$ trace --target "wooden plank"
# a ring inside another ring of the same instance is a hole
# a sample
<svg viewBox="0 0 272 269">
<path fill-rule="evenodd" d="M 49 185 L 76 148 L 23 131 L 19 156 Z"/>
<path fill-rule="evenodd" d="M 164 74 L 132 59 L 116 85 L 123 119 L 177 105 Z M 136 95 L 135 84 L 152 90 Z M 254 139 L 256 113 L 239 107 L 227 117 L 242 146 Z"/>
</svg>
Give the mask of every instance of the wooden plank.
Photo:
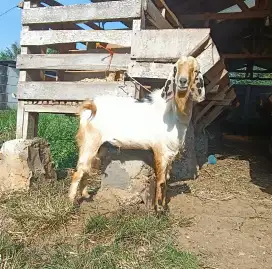
<svg viewBox="0 0 272 269">
<path fill-rule="evenodd" d="M 210 36 L 211 35 L 208 35 L 204 37 L 204 39 L 199 42 L 187 55 L 190 56 L 196 57 L 200 55 L 208 46 L 212 45 L 213 42 Z"/>
<path fill-rule="evenodd" d="M 62 6 L 47 7 L 23 10 L 22 15 L 22 25 L 41 24 L 50 23 L 73 22 L 98 21 L 116 21 L 124 19 L 132 19 L 141 17 L 141 4 L 140 0 L 136 0 L 132 1 L 128 0 L 118 1 L 99 3 L 81 4 Z"/>
<path fill-rule="evenodd" d="M 179 17 L 180 18 L 184 21 L 200 21 L 205 20 L 203 21 L 210 20 L 228 20 L 247 19 L 260 18 L 264 18 L 267 16 L 269 16 L 270 12 L 269 10 L 252 10 L 249 12 L 244 12 L 224 13 L 210 13 L 190 14 L 180 14 Z"/>
<path fill-rule="evenodd" d="M 202 116 L 208 112 L 208 110 L 210 110 L 213 105 L 214 107 L 215 101 L 212 101 L 208 103 L 208 105 L 203 108 L 196 116 L 194 120 L 194 124 L 197 124 L 198 122 L 202 117 Z"/>
<path fill-rule="evenodd" d="M 173 27 L 162 15 L 160 11 L 158 9 L 153 3 L 151 0 L 149 0 L 147 3 L 147 11 L 146 9 L 147 15 L 147 19 L 158 29 L 172 29 Z"/>
<path fill-rule="evenodd" d="M 221 60 L 217 60 L 219 61 L 215 62 L 214 66 L 205 74 L 205 76 L 209 81 L 213 80 L 214 77 L 220 73 L 220 71 L 222 71 L 225 67 L 225 65 L 223 61 Z"/>
<path fill-rule="evenodd" d="M 136 31 L 133 36 L 132 39 L 131 57 L 138 61 L 142 60 L 147 61 L 172 61 L 179 58 L 182 55 L 187 55 L 192 49 L 198 45 L 200 41 L 210 34 L 210 29 L 206 29 L 174 29 L 154 30 Z"/>
<path fill-rule="evenodd" d="M 131 39 L 132 31 L 128 30 L 109 30 L 111 31 L 99 30 L 94 31 L 92 30 L 63 30 L 41 31 L 33 31 L 23 30 L 21 34 L 21 46 L 39 46 L 57 44 L 71 43 L 82 42 L 102 42 L 120 45 L 124 47 L 131 47 Z"/>
<path fill-rule="evenodd" d="M 196 57 L 200 65 L 200 67 L 202 74 L 206 74 L 220 59 L 220 57 L 215 46 L 212 41 L 213 40 L 210 40 L 207 46 L 201 54 Z"/>
<path fill-rule="evenodd" d="M 41 1 L 43 2 L 50 6 L 63 6 L 62 4 L 54 0 L 45 0 Z M 95 30 L 103 30 L 103 29 L 94 23 L 92 22 L 85 22 L 84 24 L 90 27 Z M 75 23 L 74 25 L 76 26 Z"/>
<path fill-rule="evenodd" d="M 117 96 L 134 96 L 135 85 L 130 82 L 125 82 L 125 84 L 120 82 L 18 82 L 18 99 L 25 100 L 68 100 L 81 101 L 89 98 L 93 98 L 100 95 L 111 94 Z"/>
<path fill-rule="evenodd" d="M 25 105 L 25 111 L 29 112 L 46 113 L 54 113 L 59 114 L 57 113 L 66 114 L 74 114 L 78 113 L 78 106 L 60 105 L 44 105 L 33 104 L 29 105 Z"/>
<path fill-rule="evenodd" d="M 210 124 L 220 115 L 224 108 L 224 106 L 215 106 L 205 118 L 202 119 L 197 126 L 196 131 L 199 132 L 203 130 L 205 128 Z"/>
<path fill-rule="evenodd" d="M 179 21 L 177 17 L 175 15 L 169 8 L 165 2 L 164 0 L 155 0 L 155 4 L 159 7 L 163 7 L 166 11 L 166 16 L 165 16 L 170 22 L 174 26 L 180 28 L 182 28 L 182 26 Z"/>
<path fill-rule="evenodd" d="M 128 66 L 130 62 L 130 54 L 115 54 L 113 55 L 111 63 L 110 62 L 111 56 L 107 53 L 101 53 L 99 54 L 44 54 L 22 55 L 18 55 L 17 60 L 17 68 L 21 70 L 34 69 L 53 70 L 68 70 L 66 69 L 75 70 L 93 70 L 100 71 L 107 70 L 111 71 L 122 70 L 127 70 Z"/>
<path fill-rule="evenodd" d="M 32 113 L 26 112 L 24 106 L 24 102 L 22 101 L 18 98 L 17 120 L 16 121 L 16 138 L 19 139 L 24 138 L 24 139 L 28 138 L 32 138 L 36 136 L 37 136 L 38 122 L 38 114 L 36 113 Z M 37 72 L 31 73 L 33 72 L 20 71 L 19 76 L 19 81 L 26 82 L 24 81 L 29 81 L 33 78 L 35 78 L 40 77 L 40 73 L 37 74 Z M 36 52 L 36 48 L 32 48 L 25 47 L 21 48 L 21 54 L 28 54 L 34 52 Z M 38 3 L 34 3 L 30 1 L 25 1 L 24 4 L 24 8 L 25 10 L 29 9 L 38 5 Z M 32 30 L 33 29 L 29 26 L 23 26 L 22 29 L 26 31 Z"/>
<path fill-rule="evenodd" d="M 171 61 L 173 63 L 161 63 L 137 62 L 135 61 L 128 65 L 128 72 L 130 76 L 135 77 L 144 78 L 148 78 L 167 79 L 169 74 L 169 73 L 173 67 L 173 64 L 177 61 L 179 57 L 177 58 L 176 58 Z M 215 64 L 214 61 L 218 59 L 213 59 L 212 55 L 212 51 L 213 49 L 211 46 L 208 48 L 201 54 L 197 58 L 199 62 L 202 74 L 204 74 L 210 70 L 213 66 Z"/>
<path fill-rule="evenodd" d="M 216 101 L 223 100 L 225 97 L 226 93 L 231 87 L 231 85 L 226 85 L 224 88 L 220 89 L 219 89 L 218 93 L 215 93 L 217 94 L 211 96 L 211 95 L 206 96 L 207 100 L 212 100 Z"/>
<path fill-rule="evenodd" d="M 228 75 L 228 71 L 225 69 L 224 69 L 215 77 L 214 78 L 206 87 L 206 93 L 210 92 L 218 83 L 219 85 L 220 80 L 224 78 L 224 77 Z"/>
<path fill-rule="evenodd" d="M 241 54 L 221 54 L 221 57 L 225 59 L 272 59 L 272 54 L 251 54 L 243 53 Z"/>
</svg>

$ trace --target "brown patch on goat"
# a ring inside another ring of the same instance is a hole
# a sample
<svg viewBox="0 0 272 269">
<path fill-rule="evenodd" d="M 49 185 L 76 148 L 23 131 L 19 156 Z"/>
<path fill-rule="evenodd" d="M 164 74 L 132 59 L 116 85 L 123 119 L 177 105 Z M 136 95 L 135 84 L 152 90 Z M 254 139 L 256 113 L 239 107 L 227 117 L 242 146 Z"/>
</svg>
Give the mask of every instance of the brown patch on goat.
<svg viewBox="0 0 272 269">
<path fill-rule="evenodd" d="M 100 133 L 97 129 L 93 127 L 92 122 L 88 120 L 86 124 L 80 124 L 79 129 L 77 133 L 76 138 L 79 149 L 79 157 L 77 166 L 77 170 L 74 174 L 72 180 L 69 195 L 70 199 L 74 200 L 78 186 L 80 186 L 80 192 L 82 196 L 87 197 L 88 193 L 87 192 L 87 181 L 83 176 L 91 175 L 92 169 L 94 165 L 96 169 L 98 165 L 99 167 L 99 162 L 96 157 L 97 154 L 102 143 L 102 137 Z M 92 110 L 92 116 L 95 116 L 97 110 L 95 105 L 92 100 L 90 101 L 85 101 L 80 109 L 80 116 L 84 110 Z"/>
<path fill-rule="evenodd" d="M 151 148 L 153 149 L 154 157 L 154 166 L 156 177 L 156 184 L 155 199 L 154 204 L 156 211 L 159 211 L 163 210 L 166 204 L 166 172 L 167 164 L 164 162 L 162 149 L 160 145 L 158 145 Z"/>
<path fill-rule="evenodd" d="M 182 115 L 186 116 L 188 114 L 187 112 L 188 108 L 187 106 L 190 93 L 191 92 L 187 91 L 183 93 L 182 92 L 178 92 L 175 96 L 175 99 L 178 109 Z"/>
<path fill-rule="evenodd" d="M 92 117 L 96 117 L 95 116 L 97 112 L 97 108 L 93 100 L 87 100 L 83 102 L 79 109 L 79 113 L 77 114 L 81 115 L 83 111 L 88 110 L 90 110 L 92 113 Z"/>
</svg>

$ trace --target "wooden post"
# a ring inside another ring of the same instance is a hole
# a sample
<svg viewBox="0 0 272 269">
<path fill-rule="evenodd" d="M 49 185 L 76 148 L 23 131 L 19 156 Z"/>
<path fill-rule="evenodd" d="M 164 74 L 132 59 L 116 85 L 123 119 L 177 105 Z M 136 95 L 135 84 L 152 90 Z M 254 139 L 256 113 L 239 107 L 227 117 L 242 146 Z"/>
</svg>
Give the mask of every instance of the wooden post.
<svg viewBox="0 0 272 269">
<path fill-rule="evenodd" d="M 133 35 L 136 33 L 134 32 L 140 30 L 145 29 L 146 22 L 145 13 L 144 11 L 146 10 L 147 2 L 149 0 L 142 0 L 141 3 L 141 19 L 133 20 L 132 31 L 133 31 Z M 143 94 L 143 88 L 139 85 L 135 85 L 135 98 L 140 100 L 142 98 Z"/>
<path fill-rule="evenodd" d="M 19 99 L 18 101 L 17 120 L 16 133 L 16 137 L 17 139 L 22 138 L 26 139 L 33 138 L 37 136 L 38 126 L 38 113 L 30 112 L 25 111 L 24 106 L 24 101 Z M 20 71 L 19 80 L 20 82 L 27 81 L 31 81 L 36 75 L 40 76 L 41 75 L 34 71 Z M 25 1 L 24 4 L 24 9 L 29 9 L 38 5 L 37 1 Z M 21 54 L 29 54 L 33 51 L 29 49 L 31 48 L 26 47 L 22 47 L 21 50 Z M 22 30 L 30 30 L 30 26 L 24 26 L 23 25 Z"/>
</svg>

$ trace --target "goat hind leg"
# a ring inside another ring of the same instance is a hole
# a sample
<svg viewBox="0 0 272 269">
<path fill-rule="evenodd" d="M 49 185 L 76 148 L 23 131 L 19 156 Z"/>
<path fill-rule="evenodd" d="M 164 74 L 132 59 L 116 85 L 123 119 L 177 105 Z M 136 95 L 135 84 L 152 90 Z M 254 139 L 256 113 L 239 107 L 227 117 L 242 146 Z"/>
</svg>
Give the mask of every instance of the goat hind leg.
<svg viewBox="0 0 272 269">
<path fill-rule="evenodd" d="M 90 194 L 88 192 L 88 180 L 83 176 L 82 180 L 80 181 L 79 188 L 79 192 L 82 194 L 80 195 L 86 199 L 90 198 Z M 91 176 L 92 169 L 97 170 L 100 168 L 101 164 L 101 157 L 98 152 L 98 154 L 95 157 L 94 156 L 90 162 L 90 171 L 88 173 L 89 176 Z M 87 176 L 87 173 L 86 174 Z"/>
<path fill-rule="evenodd" d="M 79 185 L 81 180 L 84 175 L 84 171 L 81 169 L 79 169 L 74 173 L 70 187 L 69 194 L 69 198 L 71 202 L 75 202 L 74 201 L 77 191 L 78 185 Z"/>
<path fill-rule="evenodd" d="M 77 191 L 78 185 L 80 190 L 80 195 L 85 198 L 89 198 L 89 196 L 87 188 L 88 180 L 84 177 L 91 174 L 92 162 L 96 155 L 99 149 L 100 145 L 99 143 L 91 145 L 93 146 L 91 152 L 89 148 L 87 148 L 85 152 L 83 150 L 83 152 L 79 159 L 77 171 L 74 174 L 70 188 L 69 195 L 70 201 L 74 201 Z"/>
<path fill-rule="evenodd" d="M 154 203 L 155 207 L 156 212 L 162 212 L 165 210 L 166 200 L 166 180 L 167 162 L 163 160 L 165 159 L 159 146 L 155 148 L 153 148 L 154 156 L 155 171 L 156 177 L 156 184 L 155 199 Z"/>
</svg>

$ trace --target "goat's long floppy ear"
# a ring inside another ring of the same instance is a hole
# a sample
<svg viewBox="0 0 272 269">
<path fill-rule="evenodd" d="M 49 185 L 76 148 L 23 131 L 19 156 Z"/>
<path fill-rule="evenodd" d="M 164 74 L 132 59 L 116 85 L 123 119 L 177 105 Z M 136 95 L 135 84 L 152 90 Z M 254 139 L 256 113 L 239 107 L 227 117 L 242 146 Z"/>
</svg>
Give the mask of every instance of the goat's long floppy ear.
<svg viewBox="0 0 272 269">
<path fill-rule="evenodd" d="M 196 74 L 194 83 L 193 88 L 194 88 L 193 97 L 194 100 L 193 101 L 197 102 L 201 102 L 205 100 L 205 90 L 204 79 L 202 73 L 201 74 L 200 70 L 195 70 Z"/>
<path fill-rule="evenodd" d="M 176 87 L 175 77 L 177 72 L 177 68 L 175 64 L 173 67 L 173 68 L 170 73 L 167 80 L 166 81 L 161 94 L 161 97 L 167 101 L 173 98 L 175 93 Z"/>
</svg>

